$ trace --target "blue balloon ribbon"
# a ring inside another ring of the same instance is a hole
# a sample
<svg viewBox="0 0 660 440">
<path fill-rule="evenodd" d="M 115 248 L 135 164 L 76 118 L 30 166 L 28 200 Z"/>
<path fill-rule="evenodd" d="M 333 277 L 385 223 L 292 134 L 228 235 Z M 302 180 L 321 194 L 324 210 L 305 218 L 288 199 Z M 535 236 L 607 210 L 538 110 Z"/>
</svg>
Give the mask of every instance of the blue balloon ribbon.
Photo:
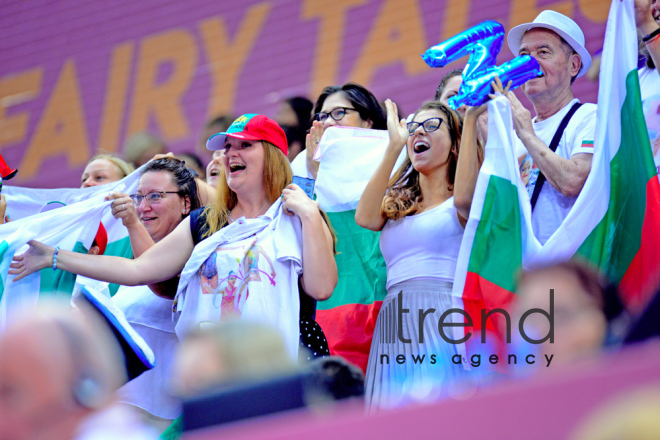
<svg viewBox="0 0 660 440">
<path fill-rule="evenodd" d="M 501 49 L 504 38 L 504 27 L 496 21 L 487 20 L 439 44 L 428 49 L 422 57 L 430 67 L 443 67 L 450 63 L 466 56 L 470 56 L 462 74 L 463 80 L 457 95 L 449 99 L 449 105 L 455 110 L 463 105 L 474 106 L 481 105 L 489 99 L 488 95 L 492 92 L 491 83 L 497 75 L 504 85 L 512 80 L 511 90 L 515 89 L 530 79 L 541 76 L 542 72 L 538 63 L 535 59 L 527 55 L 519 56 L 500 66 L 496 66 L 496 59 Z"/>
</svg>

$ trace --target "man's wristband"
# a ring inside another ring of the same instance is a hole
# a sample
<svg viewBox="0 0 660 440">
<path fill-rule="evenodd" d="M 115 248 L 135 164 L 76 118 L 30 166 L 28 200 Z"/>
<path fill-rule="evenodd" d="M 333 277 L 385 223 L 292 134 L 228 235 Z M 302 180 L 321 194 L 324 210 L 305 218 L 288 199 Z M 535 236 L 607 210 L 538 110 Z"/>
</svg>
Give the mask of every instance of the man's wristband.
<svg viewBox="0 0 660 440">
<path fill-rule="evenodd" d="M 52 263 L 52 267 L 54 271 L 57 270 L 57 264 L 58 252 L 60 248 L 60 246 L 56 246 L 54 252 Z"/>
<path fill-rule="evenodd" d="M 660 28 L 657 29 L 644 37 L 643 37 L 642 41 L 645 43 L 646 43 L 650 41 L 654 38 L 660 35 Z"/>
</svg>

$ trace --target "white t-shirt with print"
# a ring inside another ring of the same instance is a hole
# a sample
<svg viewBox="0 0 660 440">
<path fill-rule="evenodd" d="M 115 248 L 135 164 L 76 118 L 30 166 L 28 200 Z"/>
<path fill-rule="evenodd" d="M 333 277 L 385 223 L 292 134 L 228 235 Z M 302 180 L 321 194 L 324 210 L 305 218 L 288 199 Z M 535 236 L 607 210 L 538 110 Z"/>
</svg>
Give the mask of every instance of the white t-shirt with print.
<svg viewBox="0 0 660 440">
<path fill-rule="evenodd" d="M 297 359 L 299 339 L 299 303 L 298 281 L 302 273 L 302 229 L 300 217 L 283 215 L 280 198 L 265 214 L 254 219 L 240 218 L 197 244 L 181 275 L 175 305 L 179 317 L 176 327 L 177 335 L 181 338 L 202 324 L 220 322 L 232 319 L 248 320 L 271 325 L 282 333 L 292 359 Z"/>
<path fill-rule="evenodd" d="M 652 151 L 657 172 L 660 173 L 660 75 L 657 69 L 650 69 L 646 66 L 638 70 L 643 110 Z"/>
<path fill-rule="evenodd" d="M 545 243 L 556 230 L 569 213 L 577 198 L 564 196 L 546 180 L 540 193 L 532 217 L 532 222 L 534 234 L 541 244 Z M 593 154 L 596 125 L 596 111 L 597 107 L 595 104 L 585 103 L 575 113 L 568 124 L 556 149 L 556 153 L 567 160 L 575 154 L 584 153 Z M 537 122 L 535 117 L 532 121 L 536 136 L 548 146 L 549 146 L 562 120 L 573 105 L 580 101 L 574 98 L 571 102 L 550 118 Z M 531 199 L 539 171 L 531 156 L 519 139 L 515 150 L 521 164 L 520 169 L 523 180 L 527 187 Z"/>
</svg>

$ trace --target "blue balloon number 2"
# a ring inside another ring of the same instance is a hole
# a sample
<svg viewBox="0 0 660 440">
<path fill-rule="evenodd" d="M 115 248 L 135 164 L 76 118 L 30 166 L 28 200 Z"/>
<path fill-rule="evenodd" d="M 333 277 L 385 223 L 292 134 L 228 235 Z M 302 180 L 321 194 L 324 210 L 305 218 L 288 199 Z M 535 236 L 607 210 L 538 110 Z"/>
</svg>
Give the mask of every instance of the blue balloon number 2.
<svg viewBox="0 0 660 440">
<path fill-rule="evenodd" d="M 489 93 L 492 93 L 491 83 L 497 75 L 505 85 L 512 80 L 511 90 L 515 89 L 530 79 L 541 76 L 542 72 L 538 63 L 534 58 L 528 55 L 519 56 L 497 67 L 496 59 L 501 49 L 505 33 L 502 25 L 495 21 L 487 20 L 439 44 L 428 49 L 422 57 L 430 67 L 442 67 L 465 56 L 470 55 L 462 74 L 463 80 L 457 95 L 449 99 L 449 106 L 456 110 L 463 105 L 472 106 L 478 106 L 487 101 Z"/>
</svg>

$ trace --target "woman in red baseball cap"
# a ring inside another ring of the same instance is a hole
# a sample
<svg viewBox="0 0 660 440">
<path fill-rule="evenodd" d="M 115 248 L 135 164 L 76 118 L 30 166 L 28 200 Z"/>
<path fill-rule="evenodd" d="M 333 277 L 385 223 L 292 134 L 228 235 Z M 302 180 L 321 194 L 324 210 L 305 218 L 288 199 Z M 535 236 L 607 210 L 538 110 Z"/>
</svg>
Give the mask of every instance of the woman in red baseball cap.
<svg viewBox="0 0 660 440">
<path fill-rule="evenodd" d="M 287 158 L 287 141 L 284 132 L 276 122 L 262 115 L 247 114 L 238 118 L 225 133 L 216 134 L 207 141 L 207 149 L 221 150 L 225 173 L 219 180 L 214 203 L 193 212 L 168 235 L 134 260 L 105 256 L 91 256 L 55 249 L 31 240 L 28 252 L 15 257 L 10 270 L 17 280 L 46 267 L 52 267 L 108 282 L 129 285 L 155 284 L 181 274 L 175 306 L 178 318 L 177 334 L 181 337 L 201 323 L 221 321 L 220 301 L 217 296 L 226 294 L 227 273 L 236 273 L 235 318 L 245 314 L 271 324 L 284 334 L 294 358 L 298 350 L 299 322 L 298 281 L 307 294 L 316 299 L 328 299 L 337 283 L 337 271 L 334 259 L 332 235 L 317 205 L 297 185 L 291 184 L 292 174 Z M 202 293 L 200 269 L 209 258 L 215 258 L 218 277 L 212 288 L 212 294 Z"/>
</svg>

